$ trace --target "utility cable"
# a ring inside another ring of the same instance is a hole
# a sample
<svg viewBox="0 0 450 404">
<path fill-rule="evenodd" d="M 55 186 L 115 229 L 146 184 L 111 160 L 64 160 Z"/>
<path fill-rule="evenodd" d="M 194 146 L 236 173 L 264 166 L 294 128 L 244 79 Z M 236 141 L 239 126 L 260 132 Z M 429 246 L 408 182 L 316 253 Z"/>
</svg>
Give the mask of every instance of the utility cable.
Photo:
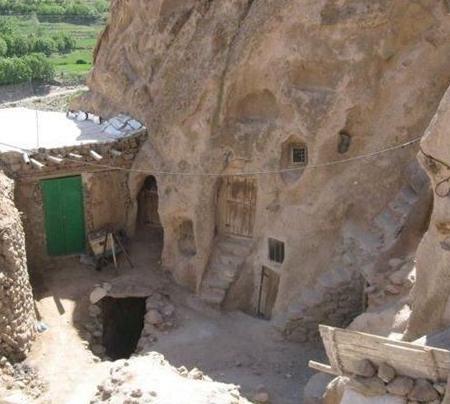
<svg viewBox="0 0 450 404">
<path fill-rule="evenodd" d="M 328 167 L 374 157 L 389 152 L 405 148 L 417 143 L 421 140 L 421 137 L 417 137 L 407 142 L 393 146 L 370 153 L 356 156 L 340 160 L 335 160 L 327 162 L 307 165 L 300 167 L 295 167 L 277 170 L 257 171 L 240 172 L 227 174 L 223 173 L 193 172 L 171 171 L 146 170 L 140 169 L 127 168 L 99 163 L 97 162 L 90 162 L 63 157 L 64 160 L 95 167 L 116 170 L 153 175 L 189 176 L 192 177 L 216 177 L 239 176 L 273 175 L 278 174 L 322 168 Z M 28 150 L 21 147 L 0 142 L 1 145 L 19 150 L 25 153 L 34 154 L 34 150 Z"/>
</svg>

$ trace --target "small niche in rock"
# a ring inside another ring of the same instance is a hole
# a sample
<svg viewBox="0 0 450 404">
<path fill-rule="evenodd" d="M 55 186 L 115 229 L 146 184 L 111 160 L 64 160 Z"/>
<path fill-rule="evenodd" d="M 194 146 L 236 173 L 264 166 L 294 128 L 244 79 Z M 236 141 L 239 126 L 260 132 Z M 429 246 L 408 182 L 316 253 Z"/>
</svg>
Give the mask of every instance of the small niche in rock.
<svg viewBox="0 0 450 404">
<path fill-rule="evenodd" d="M 344 130 L 341 130 L 339 133 L 338 149 L 338 153 L 343 154 L 345 154 L 349 149 L 351 144 L 352 138 L 350 134 Z"/>
<path fill-rule="evenodd" d="M 106 297 L 102 300 L 103 320 L 103 344 L 107 356 L 114 360 L 129 358 L 135 351 L 144 326 L 144 318 L 146 311 L 146 298 L 118 298 Z"/>
</svg>

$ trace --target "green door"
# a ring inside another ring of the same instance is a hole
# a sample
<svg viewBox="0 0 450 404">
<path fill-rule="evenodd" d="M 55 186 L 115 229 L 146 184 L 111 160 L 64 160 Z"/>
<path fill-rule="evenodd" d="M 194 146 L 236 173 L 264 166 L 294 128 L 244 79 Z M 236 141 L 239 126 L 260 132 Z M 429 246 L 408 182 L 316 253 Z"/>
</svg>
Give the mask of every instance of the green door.
<svg viewBox="0 0 450 404">
<path fill-rule="evenodd" d="M 41 180 L 41 186 L 44 202 L 47 251 L 50 256 L 56 256 L 74 254 L 84 252 L 85 248 L 85 232 L 83 202 L 82 182 L 80 176 Z"/>
</svg>

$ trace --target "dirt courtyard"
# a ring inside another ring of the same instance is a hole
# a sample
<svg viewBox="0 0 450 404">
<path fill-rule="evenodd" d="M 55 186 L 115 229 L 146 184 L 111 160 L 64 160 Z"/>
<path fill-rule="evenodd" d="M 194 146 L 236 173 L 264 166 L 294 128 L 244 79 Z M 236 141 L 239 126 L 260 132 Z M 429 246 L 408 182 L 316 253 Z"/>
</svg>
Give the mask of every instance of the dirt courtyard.
<svg viewBox="0 0 450 404">
<path fill-rule="evenodd" d="M 308 359 L 320 360 L 324 355 L 320 345 L 291 343 L 284 341 L 268 322 L 252 317 L 240 312 L 220 313 L 206 306 L 196 297 L 179 287 L 158 266 L 159 245 L 149 239 L 133 243 L 130 252 L 136 267 L 132 270 L 121 257 L 119 271 L 110 266 L 98 272 L 79 263 L 75 258 L 62 260 L 33 281 L 38 313 L 49 329 L 39 335 L 27 362 L 38 369 L 41 376 L 48 384 L 48 391 L 37 401 L 44 403 L 88 403 L 95 393 L 97 385 L 106 377 L 110 363 L 101 361 L 93 355 L 83 337 L 83 326 L 89 319 L 89 295 L 95 285 L 104 282 L 118 283 L 131 290 L 136 287 L 157 290 L 164 290 L 175 307 L 175 328 L 167 332 L 155 342 L 151 349 L 164 355 L 173 366 L 197 367 L 217 381 L 240 385 L 242 394 L 251 400 L 258 387 L 263 385 L 269 393 L 273 404 L 297 404 L 302 402 L 303 387 L 312 373 L 307 367 Z"/>
</svg>

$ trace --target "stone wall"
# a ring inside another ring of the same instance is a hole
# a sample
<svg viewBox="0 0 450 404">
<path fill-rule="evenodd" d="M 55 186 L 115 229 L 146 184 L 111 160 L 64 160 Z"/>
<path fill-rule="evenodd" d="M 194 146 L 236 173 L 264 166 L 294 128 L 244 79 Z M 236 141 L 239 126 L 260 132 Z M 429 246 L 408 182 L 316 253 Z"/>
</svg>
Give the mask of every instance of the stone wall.
<svg viewBox="0 0 450 404">
<path fill-rule="evenodd" d="M 20 153 L 12 152 L 0 154 L 0 161 L 7 172 L 16 179 L 16 203 L 18 208 L 23 214 L 23 218 L 28 258 L 30 271 L 36 272 L 43 271 L 45 266 L 50 262 L 47 252 L 46 245 L 44 208 L 40 184 L 40 180 L 76 175 L 81 175 L 83 186 L 85 221 L 86 232 L 94 232 L 107 226 L 116 229 L 127 229 L 128 221 L 127 213 L 129 209 L 130 200 L 127 182 L 129 174 L 127 170 L 114 169 L 110 167 L 127 169 L 131 168 L 132 162 L 147 134 L 141 131 L 135 135 L 110 143 L 61 148 L 45 150 L 41 149 L 36 153 L 29 156 L 46 165 L 40 170 L 30 164 L 26 164 Z M 97 161 L 88 153 L 92 149 L 104 157 L 101 161 Z M 47 155 L 64 158 L 60 164 L 46 159 Z M 73 153 L 83 156 L 80 160 L 70 157 L 67 153 Z M 121 152 L 120 157 L 111 153 L 111 148 Z"/>
<path fill-rule="evenodd" d="M 13 182 L 0 171 L 0 357 L 5 356 L 12 361 L 23 360 L 30 348 L 31 342 L 35 334 L 35 316 L 32 291 L 27 270 L 27 261 L 25 247 L 25 237 L 19 212 L 14 204 Z"/>
</svg>

